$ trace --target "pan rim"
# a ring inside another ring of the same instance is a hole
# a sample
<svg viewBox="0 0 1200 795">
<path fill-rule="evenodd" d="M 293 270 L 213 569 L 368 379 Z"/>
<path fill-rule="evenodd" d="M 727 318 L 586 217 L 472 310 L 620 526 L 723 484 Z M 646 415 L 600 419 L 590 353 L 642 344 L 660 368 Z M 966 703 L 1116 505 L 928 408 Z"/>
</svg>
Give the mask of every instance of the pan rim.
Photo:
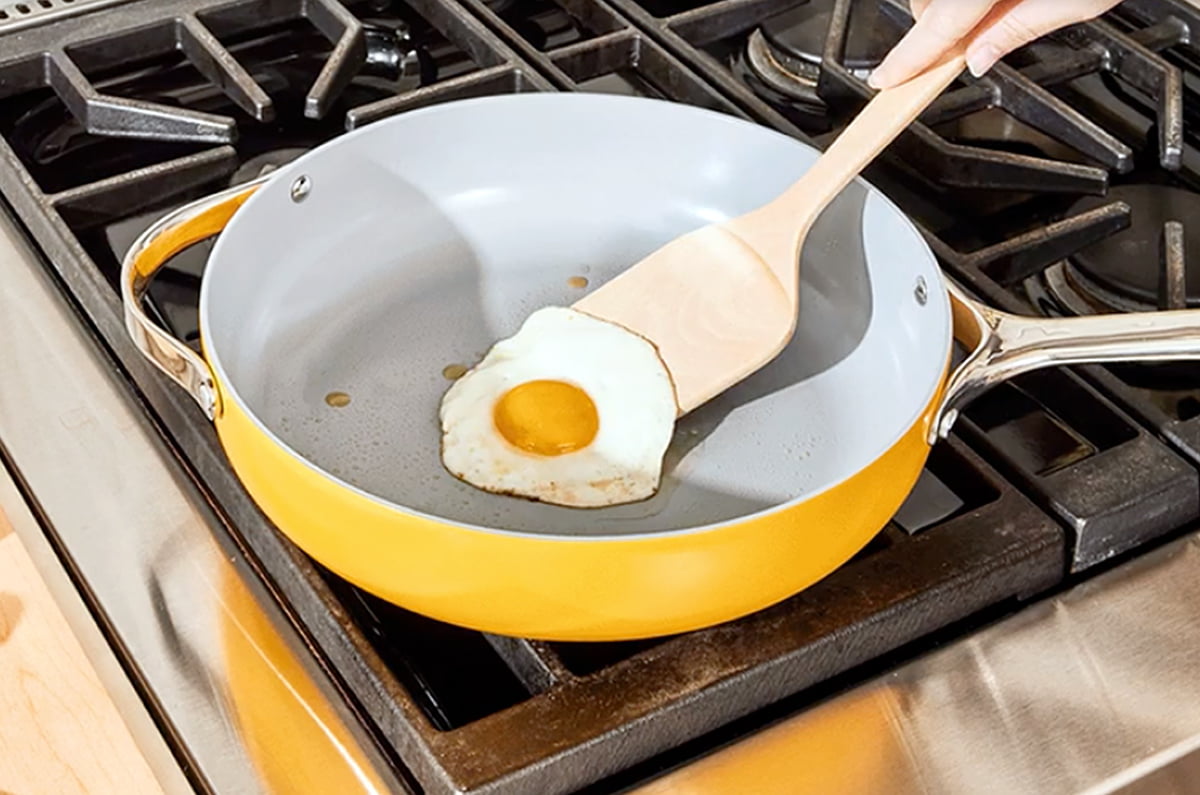
<svg viewBox="0 0 1200 795">
<path fill-rule="evenodd" d="M 915 238 L 937 283 L 929 286 L 927 301 L 932 309 L 934 302 L 944 324 L 941 349 L 929 352 L 942 362 L 937 378 L 931 378 L 913 412 L 859 468 L 814 490 L 766 508 L 722 521 L 688 527 L 633 533 L 564 534 L 490 527 L 454 520 L 399 504 L 338 477 L 305 456 L 284 441 L 249 407 L 232 381 L 207 331 L 211 304 L 208 271 L 212 264 L 221 260 L 228 236 L 220 234 L 209 257 L 200 292 L 199 322 L 205 359 L 216 377 L 223 401 L 231 401 L 265 440 L 287 454 L 289 458 L 338 488 L 389 512 L 457 530 L 516 537 L 535 541 L 604 543 L 644 541 L 712 532 L 760 521 L 789 510 L 837 488 L 871 466 L 895 446 L 922 420 L 947 376 L 953 339 L 953 323 L 945 278 L 932 251 L 913 222 L 890 198 L 860 176 L 856 179 L 890 216 L 900 221 Z M 686 113 L 704 118 L 708 123 L 723 123 L 743 129 L 753 129 L 758 136 L 782 138 L 796 148 L 819 154 L 818 150 L 809 144 L 755 122 L 717 111 L 657 98 L 583 93 L 527 93 L 497 95 L 450 101 L 411 110 L 333 138 L 274 172 L 231 218 L 226 230 L 252 214 L 252 208 L 279 184 L 288 182 L 293 176 L 334 146 L 344 146 L 360 136 L 378 132 L 379 127 L 419 116 L 458 112 L 473 106 L 548 102 L 593 104 L 670 106 L 672 113 Z"/>
</svg>

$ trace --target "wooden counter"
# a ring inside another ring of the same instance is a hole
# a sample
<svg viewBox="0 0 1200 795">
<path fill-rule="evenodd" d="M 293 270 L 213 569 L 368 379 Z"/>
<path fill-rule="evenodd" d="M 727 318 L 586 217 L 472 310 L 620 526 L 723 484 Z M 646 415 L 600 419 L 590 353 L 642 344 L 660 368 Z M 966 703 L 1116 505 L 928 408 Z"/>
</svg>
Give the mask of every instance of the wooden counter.
<svg viewBox="0 0 1200 795">
<path fill-rule="evenodd" d="M 0 512 L 0 795 L 86 794 L 91 795 L 161 793 L 149 767 L 36 570 L 18 536 Z"/>
</svg>

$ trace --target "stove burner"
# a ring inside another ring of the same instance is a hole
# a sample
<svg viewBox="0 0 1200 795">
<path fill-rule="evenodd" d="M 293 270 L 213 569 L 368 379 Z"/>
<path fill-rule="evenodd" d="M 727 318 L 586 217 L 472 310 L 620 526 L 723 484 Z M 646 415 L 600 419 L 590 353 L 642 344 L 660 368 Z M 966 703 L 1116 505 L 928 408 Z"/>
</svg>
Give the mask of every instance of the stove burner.
<svg viewBox="0 0 1200 795">
<path fill-rule="evenodd" d="M 1074 313 L 1079 308 L 1069 306 L 1081 297 L 1101 311 L 1144 311 L 1160 308 L 1164 286 L 1162 251 L 1164 230 L 1169 222 L 1183 223 L 1183 252 L 1200 251 L 1200 228 L 1188 221 L 1200 217 L 1200 195 L 1174 187 L 1150 184 L 1116 186 L 1104 197 L 1087 197 L 1072 206 L 1071 213 L 1084 212 L 1114 201 L 1126 202 L 1131 208 L 1131 224 L 1128 229 L 1082 250 L 1068 262 L 1047 273 L 1047 284 L 1053 292 L 1062 293 L 1062 288 L 1069 285 L 1077 296 L 1059 295 Z M 1187 306 L 1200 306 L 1200 269 L 1188 269 L 1185 263 L 1183 291 Z"/>
<path fill-rule="evenodd" d="M 760 95 L 770 92 L 778 93 L 786 101 L 794 101 L 816 114 L 823 114 L 824 104 L 817 92 L 818 69 L 796 59 L 775 51 L 767 41 L 761 31 L 754 31 L 748 38 L 744 54 L 739 59 L 738 68 L 746 73 L 747 82 Z M 773 102 L 775 97 L 767 96 Z"/>
<path fill-rule="evenodd" d="M 766 20 L 747 42 L 746 60 L 755 74 L 770 87 L 794 99 L 819 105 L 823 104 L 816 93 L 825 46 L 829 37 L 835 0 L 812 0 L 807 3 Z M 881 18 L 880 6 L 874 3 L 858 3 L 851 11 L 843 64 L 855 75 L 864 79 L 900 39 L 902 32 L 898 27 Z"/>
<path fill-rule="evenodd" d="M 774 48 L 819 69 L 829 35 L 835 0 L 810 0 L 812 1 L 766 20 L 761 27 L 763 34 Z M 865 73 L 877 66 L 900 38 L 901 33 L 897 27 L 880 19 L 879 4 L 861 3 L 854 6 L 850 18 L 844 65 L 852 71 Z"/>
<path fill-rule="evenodd" d="M 1200 306 L 1200 272 L 1188 269 L 1187 250 L 1200 251 L 1200 239 L 1193 237 L 1194 224 L 1183 223 L 1200 215 L 1200 195 L 1166 185 L 1136 184 L 1114 187 L 1106 197 L 1089 197 L 1074 204 L 1071 214 L 1090 210 L 1113 201 L 1123 201 L 1131 207 L 1131 227 L 1082 250 L 1069 259 L 1057 263 L 1025 281 L 1025 293 L 1045 314 L 1082 316 L 1118 312 L 1148 312 L 1162 309 Z M 1165 398 L 1173 405 L 1176 398 L 1170 390 L 1194 389 L 1198 370 L 1193 362 L 1170 363 L 1128 363 L 1108 365 L 1108 369 L 1130 385 L 1149 390 L 1168 390 L 1150 400 Z"/>
</svg>

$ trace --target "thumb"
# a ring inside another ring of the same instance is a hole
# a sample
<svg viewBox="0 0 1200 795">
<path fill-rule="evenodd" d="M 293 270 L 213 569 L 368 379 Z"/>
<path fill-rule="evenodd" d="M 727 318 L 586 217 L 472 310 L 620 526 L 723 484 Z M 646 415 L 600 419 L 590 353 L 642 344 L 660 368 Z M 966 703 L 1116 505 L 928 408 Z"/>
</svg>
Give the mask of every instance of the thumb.
<svg viewBox="0 0 1200 795">
<path fill-rule="evenodd" d="M 990 70 L 1002 57 L 1039 38 L 1058 29 L 1094 18 L 1118 5 L 1121 0 L 1024 0 L 1012 5 L 1011 9 L 987 23 L 974 37 L 967 49 L 967 64 L 972 74 L 978 77 Z"/>
</svg>

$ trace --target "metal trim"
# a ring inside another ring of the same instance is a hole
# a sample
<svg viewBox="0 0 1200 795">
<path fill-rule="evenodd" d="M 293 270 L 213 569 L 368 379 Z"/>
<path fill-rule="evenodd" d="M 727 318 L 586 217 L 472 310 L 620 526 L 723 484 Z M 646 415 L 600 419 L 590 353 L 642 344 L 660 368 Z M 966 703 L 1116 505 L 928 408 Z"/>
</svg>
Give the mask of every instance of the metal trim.
<svg viewBox="0 0 1200 795">
<path fill-rule="evenodd" d="M 129 0 L 15 0 L 11 2 L 0 2 L 0 34 L 20 30 L 131 1 Z"/>
</svg>

